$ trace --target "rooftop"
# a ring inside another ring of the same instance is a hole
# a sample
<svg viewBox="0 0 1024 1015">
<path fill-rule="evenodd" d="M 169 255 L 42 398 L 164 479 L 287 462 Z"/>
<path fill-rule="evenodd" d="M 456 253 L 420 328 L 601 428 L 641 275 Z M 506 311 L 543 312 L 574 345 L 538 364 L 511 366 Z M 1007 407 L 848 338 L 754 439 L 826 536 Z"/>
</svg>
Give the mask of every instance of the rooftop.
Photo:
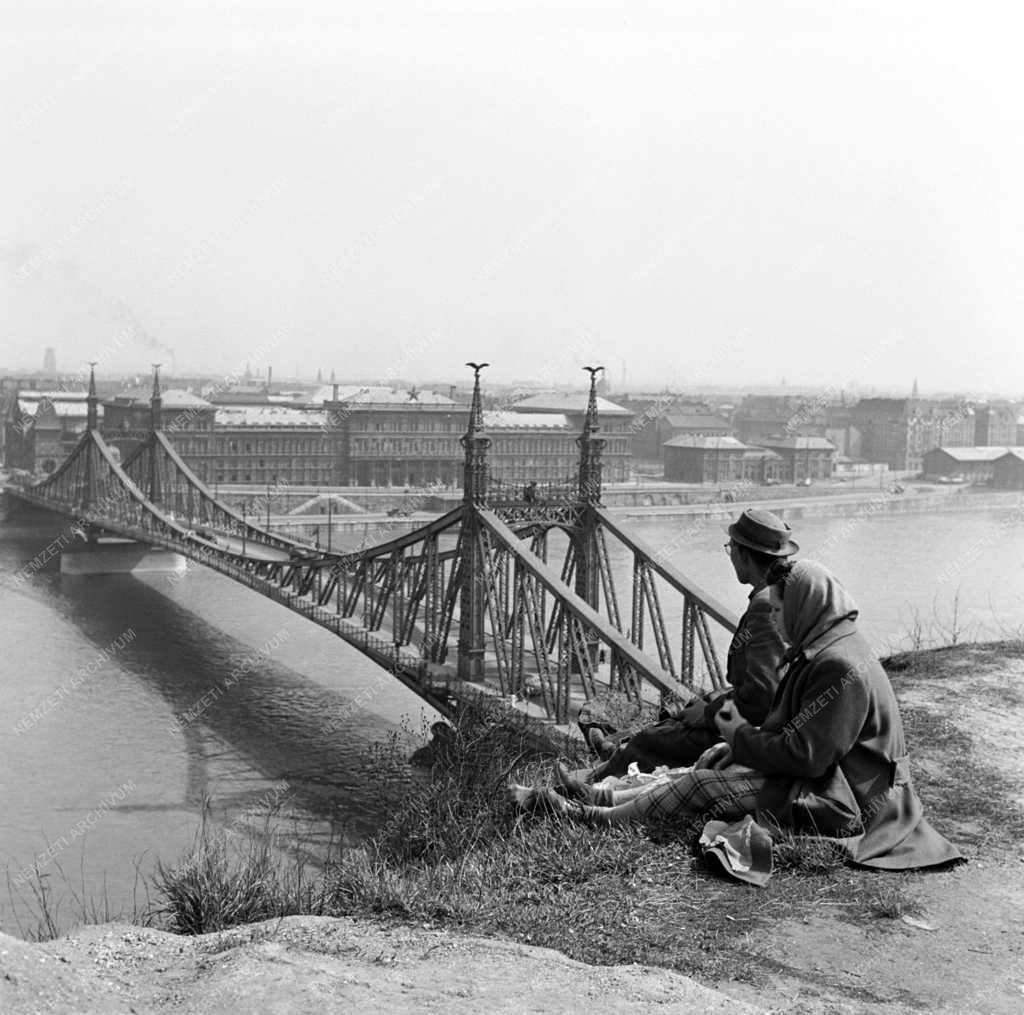
<svg viewBox="0 0 1024 1015">
<path fill-rule="evenodd" d="M 728 430 L 730 426 L 727 420 L 713 413 L 694 413 L 690 414 L 667 414 L 662 418 L 669 427 L 682 428 L 711 427 Z"/>
<path fill-rule="evenodd" d="M 218 406 L 216 421 L 218 427 L 288 427 L 325 428 L 327 423 L 327 414 L 324 410 L 304 409 L 290 406 L 268 405 L 248 406 Z"/>
<path fill-rule="evenodd" d="M 532 411 L 544 413 L 569 413 L 582 414 L 587 411 L 589 395 L 585 392 L 538 394 L 530 396 L 512 405 L 514 411 Z M 603 398 L 597 397 L 597 407 L 599 415 L 632 415 L 627 409 Z"/>
<path fill-rule="evenodd" d="M 681 435 L 663 443 L 662 447 L 696 448 L 726 450 L 748 450 L 748 446 L 732 436 L 709 436 Z"/>
<path fill-rule="evenodd" d="M 571 425 L 567 417 L 563 414 L 536 412 L 519 412 L 507 410 L 485 410 L 483 414 L 484 426 L 486 430 L 509 429 L 552 429 L 569 430 Z"/>
<path fill-rule="evenodd" d="M 414 386 L 408 389 L 397 389 L 387 386 L 364 386 L 338 385 L 338 402 L 349 404 L 369 404 L 383 406 L 453 406 L 458 404 L 446 395 L 433 391 L 418 389 Z M 323 404 L 334 401 L 332 384 L 316 391 L 310 396 L 309 404 Z"/>
<path fill-rule="evenodd" d="M 183 389 L 170 388 L 161 393 L 162 409 L 213 409 L 214 407 L 210 402 Z M 152 388 L 137 388 L 120 392 L 113 396 L 104 399 L 104 404 L 137 407 L 147 407 L 151 404 Z"/>
<path fill-rule="evenodd" d="M 801 450 L 835 450 L 835 445 L 829 440 L 823 437 L 794 435 L 793 436 L 773 438 L 768 436 L 760 441 L 761 446 L 774 449 Z"/>
<path fill-rule="evenodd" d="M 1008 446 L 974 446 L 970 447 L 942 447 L 934 449 L 926 454 L 943 453 L 957 461 L 966 462 L 982 462 L 993 461 L 1009 453 L 1014 454 L 1024 452 L 1024 447 Z"/>
</svg>

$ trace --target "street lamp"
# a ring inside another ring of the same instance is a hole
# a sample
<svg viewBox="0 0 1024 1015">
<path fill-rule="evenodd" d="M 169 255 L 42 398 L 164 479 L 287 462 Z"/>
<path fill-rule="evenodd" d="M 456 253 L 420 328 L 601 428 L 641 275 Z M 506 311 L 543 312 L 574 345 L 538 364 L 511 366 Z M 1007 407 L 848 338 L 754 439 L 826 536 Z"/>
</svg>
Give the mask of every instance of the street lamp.
<svg viewBox="0 0 1024 1015">
<path fill-rule="evenodd" d="M 246 541 L 247 519 L 247 505 L 245 500 L 243 497 L 242 506 L 243 527 L 242 534 L 242 556 L 246 556 Z"/>
<path fill-rule="evenodd" d="M 332 498 L 329 494 L 327 507 L 328 521 L 327 546 L 327 551 L 331 553 L 332 537 Z"/>
</svg>

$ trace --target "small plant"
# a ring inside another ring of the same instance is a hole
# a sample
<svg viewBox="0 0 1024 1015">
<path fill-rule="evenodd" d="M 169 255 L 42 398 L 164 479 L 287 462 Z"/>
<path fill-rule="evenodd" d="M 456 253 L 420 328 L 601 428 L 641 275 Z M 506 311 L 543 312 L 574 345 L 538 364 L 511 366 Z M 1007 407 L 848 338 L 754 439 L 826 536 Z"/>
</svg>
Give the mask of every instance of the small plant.
<svg viewBox="0 0 1024 1015">
<path fill-rule="evenodd" d="M 301 848 L 290 842 L 286 851 L 273 814 L 268 817 L 262 830 L 233 840 L 225 830 L 212 828 L 209 818 L 209 801 L 205 801 L 200 824 L 190 851 L 173 867 L 158 861 L 154 882 L 159 900 L 153 914 L 166 921 L 169 930 L 184 934 L 203 934 L 242 924 L 295 914 L 322 915 L 326 910 L 326 893 L 322 874 L 307 863 Z"/>
<path fill-rule="evenodd" d="M 921 914 L 921 906 L 906 895 L 904 881 L 898 883 L 880 887 L 871 894 L 866 901 L 867 914 L 875 918 L 884 919 L 898 919 L 904 916 L 912 916 Z"/>
</svg>

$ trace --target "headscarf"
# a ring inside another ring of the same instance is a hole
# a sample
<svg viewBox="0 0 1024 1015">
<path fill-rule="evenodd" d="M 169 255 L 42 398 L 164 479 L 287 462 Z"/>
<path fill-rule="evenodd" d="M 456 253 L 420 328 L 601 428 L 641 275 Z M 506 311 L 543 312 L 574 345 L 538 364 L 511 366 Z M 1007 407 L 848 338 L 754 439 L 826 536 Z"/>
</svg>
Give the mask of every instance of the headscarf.
<svg viewBox="0 0 1024 1015">
<path fill-rule="evenodd" d="M 786 660 L 792 660 L 801 654 L 811 659 L 824 645 L 815 644 L 829 631 L 843 620 L 855 620 L 859 612 L 856 603 L 836 577 L 818 562 L 804 559 L 794 563 L 783 585 L 783 629 L 791 647 L 786 654 Z"/>
</svg>

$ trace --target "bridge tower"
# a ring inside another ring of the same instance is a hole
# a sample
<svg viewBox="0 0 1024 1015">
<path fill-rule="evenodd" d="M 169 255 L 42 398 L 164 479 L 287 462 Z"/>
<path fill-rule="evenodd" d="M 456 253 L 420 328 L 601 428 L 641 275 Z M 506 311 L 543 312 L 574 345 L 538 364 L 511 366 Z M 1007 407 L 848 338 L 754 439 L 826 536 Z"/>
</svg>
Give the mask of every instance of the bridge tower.
<svg viewBox="0 0 1024 1015">
<path fill-rule="evenodd" d="M 486 502 L 488 486 L 487 450 L 491 441 L 484 431 L 480 385 L 480 373 L 487 363 L 467 363 L 474 371 L 474 386 L 467 433 L 459 440 L 465 450 L 464 473 L 464 504 L 461 529 L 462 562 L 459 616 L 458 677 L 472 681 L 483 680 L 485 673 L 485 635 L 484 626 L 486 603 L 485 568 L 478 511 Z"/>
<path fill-rule="evenodd" d="M 600 566 L 598 542 L 599 522 L 596 509 L 600 504 L 602 489 L 602 452 L 607 441 L 600 435 L 597 402 L 597 375 L 605 369 L 601 366 L 582 368 L 590 373 L 589 398 L 582 432 L 576 440 L 580 450 L 578 497 L 578 525 L 574 534 L 576 570 L 574 592 L 595 610 L 599 610 L 600 582 Z M 587 648 L 592 663 L 597 661 L 599 642 L 596 632 L 588 631 L 585 636 Z"/>
<path fill-rule="evenodd" d="M 159 379 L 159 371 L 161 364 L 157 363 L 154 366 L 154 378 L 151 399 L 150 426 L 150 441 L 151 449 L 149 457 L 148 498 L 152 503 L 157 504 L 161 499 L 161 490 L 156 437 L 162 426 L 162 397 Z"/>
</svg>

